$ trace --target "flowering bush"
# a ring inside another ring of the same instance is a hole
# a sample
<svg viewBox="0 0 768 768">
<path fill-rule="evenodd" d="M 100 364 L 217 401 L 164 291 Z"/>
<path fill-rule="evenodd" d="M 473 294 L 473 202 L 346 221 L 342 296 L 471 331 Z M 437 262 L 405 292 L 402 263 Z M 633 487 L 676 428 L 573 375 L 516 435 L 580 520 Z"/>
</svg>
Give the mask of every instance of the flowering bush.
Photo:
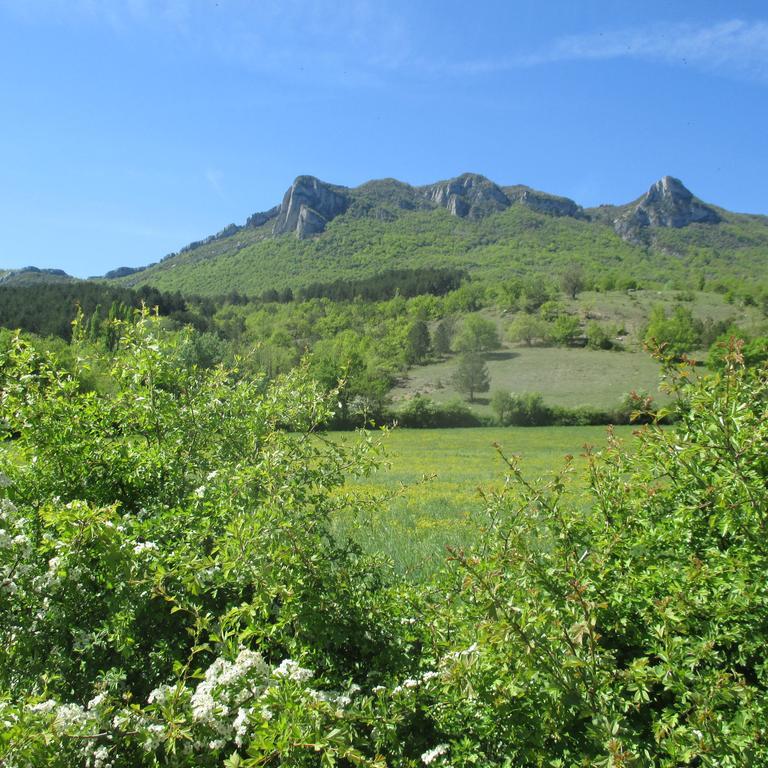
<svg viewBox="0 0 768 768">
<path fill-rule="evenodd" d="M 201 371 L 185 366 L 155 319 L 145 314 L 134 324 L 122 324 L 108 394 L 81 391 L 77 378 L 61 371 L 52 357 L 38 353 L 17 339 L 0 360 L 1 427 L 6 438 L 0 466 L 0 698 L 5 729 L 0 737 L 0 755 L 5 765 L 217 765 L 239 753 L 245 762 L 275 755 L 301 765 L 319 755 L 327 762 L 342 756 L 368 766 L 377 762 L 357 749 L 353 686 L 377 682 L 406 661 L 408 647 L 400 639 L 397 594 L 376 564 L 351 544 L 330 536 L 330 515 L 354 502 L 340 487 L 348 473 L 366 473 L 375 465 L 378 450 L 370 438 L 348 448 L 313 435 L 333 406 L 302 369 L 269 384 L 221 368 Z"/>
<path fill-rule="evenodd" d="M 334 407 L 302 369 L 269 383 L 220 368 L 198 371 L 173 351 L 184 338 L 167 337 L 148 315 L 119 326 L 108 391 L 85 392 L 73 376 L 17 339 L 0 360 L 0 766 L 67 768 L 315 766 L 414 768 L 418 766 L 767 766 L 768 648 L 768 384 L 764 370 L 744 369 L 734 348 L 722 373 L 699 381 L 681 367 L 671 379 L 679 419 L 673 428 L 644 427 L 632 452 L 612 440 L 606 453 L 589 455 L 589 497 L 574 492 L 565 472 L 547 483 L 530 483 L 511 458 L 506 488 L 488 496 L 484 534 L 472 550 L 456 550 L 435 583 L 415 587 L 397 582 L 385 565 L 331 534 L 331 518 L 367 503 L 344 490 L 344 477 L 373 469 L 379 451 L 369 437 L 348 448 L 316 433 Z M 75 336 L 83 367 L 89 352 Z"/>
</svg>

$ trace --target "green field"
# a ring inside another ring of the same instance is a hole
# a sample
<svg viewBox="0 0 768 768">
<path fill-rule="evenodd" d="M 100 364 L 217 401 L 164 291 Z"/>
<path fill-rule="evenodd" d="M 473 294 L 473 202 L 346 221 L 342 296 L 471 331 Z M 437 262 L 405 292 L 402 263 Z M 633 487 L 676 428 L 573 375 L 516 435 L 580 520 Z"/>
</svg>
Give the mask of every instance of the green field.
<svg viewBox="0 0 768 768">
<path fill-rule="evenodd" d="M 648 354 L 554 347 L 532 347 L 516 346 L 485 355 L 490 375 L 490 392 L 476 396 L 472 409 L 481 414 L 491 414 L 488 397 L 495 389 L 518 393 L 539 392 L 547 404 L 574 407 L 584 405 L 607 408 L 617 405 L 621 397 L 632 389 L 649 391 L 658 400 L 659 366 Z M 446 402 L 462 397 L 452 385 L 451 380 L 457 365 L 457 357 L 442 362 L 409 369 L 407 380 L 390 392 L 395 403 L 409 399 L 419 392 L 439 402 Z"/>
<path fill-rule="evenodd" d="M 623 351 L 573 348 L 504 342 L 502 349 L 484 354 L 490 375 L 490 391 L 476 396 L 471 408 L 480 415 L 493 415 L 489 405 L 491 392 L 499 390 L 520 394 L 533 392 L 540 393 L 548 405 L 568 407 L 589 406 L 602 409 L 613 409 L 625 394 L 632 390 L 649 392 L 658 403 L 665 399 L 659 388 L 660 365 L 643 349 L 642 338 L 652 307 L 662 304 L 669 312 L 678 303 L 681 293 L 674 291 L 639 290 L 632 292 L 615 291 L 606 293 L 584 292 L 574 300 L 563 298 L 559 301 L 565 312 L 580 318 L 583 324 L 593 320 L 603 324 L 609 324 L 624 332 L 614 340 L 621 345 Z M 452 380 L 459 359 L 453 355 L 444 360 L 411 367 L 390 395 L 396 406 L 419 393 L 441 403 L 465 397 L 454 388 Z M 709 323 L 730 321 L 756 333 L 764 321 L 758 308 L 729 303 L 722 295 L 703 292 L 690 292 L 690 301 L 684 303 L 696 318 Z M 507 329 L 515 314 L 486 309 L 482 314 L 496 323 L 502 340 L 507 338 Z M 690 353 L 697 359 L 706 359 L 706 349 Z"/>
<path fill-rule="evenodd" d="M 499 488 L 504 484 L 505 464 L 494 447 L 497 442 L 507 455 L 519 455 L 525 475 L 532 479 L 546 476 L 561 467 L 567 453 L 577 457 L 574 480 L 583 488 L 581 453 L 585 444 L 599 447 L 605 444 L 606 427 L 543 427 L 533 428 L 394 430 L 384 440 L 389 465 L 368 479 L 352 481 L 352 487 L 365 492 L 396 496 L 355 519 L 337 520 L 337 531 L 352 534 L 368 551 L 381 553 L 391 558 L 398 570 L 417 580 L 434 571 L 444 556 L 446 546 L 460 546 L 472 542 L 483 506 L 478 488 Z M 615 433 L 624 440 L 631 440 L 634 427 L 618 427 Z M 356 438 L 349 433 L 334 433 L 334 439 L 348 441 Z"/>
</svg>

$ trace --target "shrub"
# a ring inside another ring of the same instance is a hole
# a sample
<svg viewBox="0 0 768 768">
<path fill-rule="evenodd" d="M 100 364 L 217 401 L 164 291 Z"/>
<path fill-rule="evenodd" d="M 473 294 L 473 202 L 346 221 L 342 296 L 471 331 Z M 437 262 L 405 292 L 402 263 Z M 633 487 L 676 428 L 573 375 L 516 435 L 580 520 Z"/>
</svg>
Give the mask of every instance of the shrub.
<svg viewBox="0 0 768 768">
<path fill-rule="evenodd" d="M 402 665 L 405 651 L 397 605 L 384 580 L 386 572 L 351 543 L 331 536 L 330 515 L 339 508 L 361 509 L 339 489 L 347 475 L 369 472 L 378 452 L 370 440 L 350 448 L 312 436 L 331 415 L 334 402 L 301 368 L 268 384 L 226 370 L 189 367 L 177 352 L 178 337 L 164 335 L 157 321 L 145 315 L 135 323 L 117 323 L 118 350 L 112 362 L 109 394 L 81 391 L 76 377 L 60 369 L 55 359 L 14 338 L 0 353 L 0 396 L 2 400 L 0 482 L 0 763 L 17 765 L 78 766 L 176 766 L 253 765 L 267 759 L 300 766 L 345 759 L 364 766 L 381 765 L 374 752 L 361 754 L 355 685 L 374 685 Z"/>
<path fill-rule="evenodd" d="M 592 349 L 611 349 L 613 345 L 611 329 L 595 321 L 591 321 L 587 326 L 586 330 L 587 346 Z"/>
<path fill-rule="evenodd" d="M 478 427 L 484 424 L 483 420 L 475 414 L 461 400 L 456 400 L 443 404 L 439 404 L 427 397 L 417 394 L 412 398 L 397 412 L 392 414 L 391 418 L 401 426 L 408 428 Z"/>
<path fill-rule="evenodd" d="M 488 498 L 485 536 L 477 547 L 453 551 L 454 574 L 434 602 L 440 617 L 434 624 L 431 647 L 414 703 L 434 724 L 433 748 L 452 766 L 569 765 L 737 766 L 767 764 L 768 604 L 766 522 L 768 518 L 768 382 L 765 371 L 739 369 L 732 355 L 723 373 L 708 381 L 674 379 L 671 383 L 680 403 L 679 424 L 671 429 L 645 428 L 629 452 L 613 438 L 604 454 L 589 453 L 590 503 L 567 492 L 570 466 L 547 482 L 528 482 L 515 459 L 507 458 L 508 485 Z"/>
<path fill-rule="evenodd" d="M 699 335 L 690 309 L 678 304 L 669 316 L 663 306 L 657 305 L 652 309 L 649 321 L 644 337 L 645 343 L 649 345 L 663 345 L 666 352 L 679 356 L 695 347 L 699 342 Z"/>
<path fill-rule="evenodd" d="M 573 344 L 579 334 L 580 324 L 577 317 L 568 315 L 561 315 L 549 324 L 547 334 L 549 338 L 554 344 L 567 346 Z"/>
<path fill-rule="evenodd" d="M 500 345 L 500 341 L 497 326 L 492 320 L 474 314 L 466 316 L 462 322 L 459 332 L 454 341 L 455 351 L 477 353 L 497 349 Z"/>
<path fill-rule="evenodd" d="M 524 342 L 527 346 L 531 346 L 534 341 L 544 339 L 547 333 L 547 324 L 535 315 L 528 314 L 524 312 L 519 312 L 507 329 L 507 335 L 510 340 L 514 342 Z"/>
</svg>

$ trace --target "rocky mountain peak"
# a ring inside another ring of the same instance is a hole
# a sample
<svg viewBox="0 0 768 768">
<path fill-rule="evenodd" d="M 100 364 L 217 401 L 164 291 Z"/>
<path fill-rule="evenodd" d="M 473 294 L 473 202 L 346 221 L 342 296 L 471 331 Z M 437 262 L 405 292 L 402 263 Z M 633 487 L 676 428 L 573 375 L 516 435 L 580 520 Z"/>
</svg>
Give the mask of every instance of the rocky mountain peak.
<svg viewBox="0 0 768 768">
<path fill-rule="evenodd" d="M 481 174 L 465 173 L 455 178 L 439 182 L 421 188 L 422 195 L 438 206 L 447 208 L 451 214 L 460 217 L 480 218 L 491 213 L 504 210 L 509 207 L 510 203 L 503 191 L 495 184 Z"/>
<path fill-rule="evenodd" d="M 323 231 L 327 222 L 346 211 L 351 201 L 346 188 L 328 184 L 312 176 L 298 176 L 285 194 L 273 226 L 273 233 L 276 235 L 293 232 L 301 239 Z"/>
<path fill-rule="evenodd" d="M 712 208 L 699 201 L 685 186 L 680 180 L 670 176 L 665 176 L 653 184 L 645 195 L 625 213 L 614 221 L 614 229 L 625 239 L 634 240 L 641 229 L 651 227 L 662 227 L 681 228 L 693 223 L 718 223 L 721 219 L 720 215 Z"/>
</svg>

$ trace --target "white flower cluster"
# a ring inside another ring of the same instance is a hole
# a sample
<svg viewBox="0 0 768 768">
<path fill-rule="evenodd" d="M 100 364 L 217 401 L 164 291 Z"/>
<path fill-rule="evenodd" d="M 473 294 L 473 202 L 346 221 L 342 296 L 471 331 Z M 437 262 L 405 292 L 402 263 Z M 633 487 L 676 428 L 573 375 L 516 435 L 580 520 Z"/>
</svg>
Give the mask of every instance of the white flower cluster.
<svg viewBox="0 0 768 768">
<path fill-rule="evenodd" d="M 405 691 L 405 690 L 417 688 L 419 684 L 419 680 L 412 678 L 408 678 L 401 684 L 392 689 L 392 694 L 396 695 Z"/>
<path fill-rule="evenodd" d="M 257 721 L 268 721 L 274 716 L 267 703 L 271 690 L 283 681 L 291 681 L 303 684 L 314 677 L 314 673 L 290 659 L 285 659 L 272 670 L 258 653 L 243 648 L 233 662 L 220 658 L 215 660 L 205 673 L 203 679 L 192 693 L 189 702 L 192 719 L 201 729 L 194 744 L 196 749 L 220 749 L 233 741 L 239 747 L 246 743 L 250 727 Z M 304 695 L 310 700 L 326 702 L 338 708 L 338 715 L 343 717 L 343 709 L 351 704 L 352 698 L 359 688 L 352 685 L 345 693 L 330 692 L 304 688 Z M 157 689 L 154 693 L 156 699 L 166 694 Z"/>
<path fill-rule="evenodd" d="M 109 752 L 107 746 L 101 745 L 93 751 L 86 763 L 87 768 L 108 768 L 111 764 L 109 761 Z"/>
<path fill-rule="evenodd" d="M 294 661 L 290 659 L 285 659 L 273 672 L 274 676 L 280 678 L 285 678 L 299 682 L 303 682 L 313 677 L 313 672 L 307 669 L 301 667 Z"/>
<path fill-rule="evenodd" d="M 85 707 L 72 703 L 62 703 L 49 699 L 27 707 L 27 711 L 44 719 L 53 732 L 61 736 L 89 736 L 83 742 L 82 754 L 85 768 L 110 768 L 110 750 L 118 744 L 122 734 L 134 737 L 148 754 L 160 748 L 169 737 L 171 731 L 166 722 L 171 713 L 176 723 L 180 716 L 186 717 L 192 728 L 192 739 L 175 748 L 190 753 L 204 753 L 224 748 L 233 742 L 238 748 L 247 743 L 252 726 L 274 717 L 269 705 L 277 687 L 289 682 L 300 684 L 299 694 L 307 703 L 322 702 L 335 707 L 337 716 L 341 717 L 360 687 L 352 685 L 345 693 L 320 691 L 304 686 L 315 674 L 291 659 L 286 659 L 274 668 L 270 668 L 259 653 L 243 648 L 233 661 L 218 657 L 206 670 L 201 680 L 193 690 L 180 682 L 173 685 L 160 685 L 149 693 L 146 709 L 128 707 L 116 710 L 110 708 L 107 693 L 97 693 Z M 109 733 L 107 746 L 99 739 L 92 738 L 92 734 L 100 734 Z"/>
<path fill-rule="evenodd" d="M 395 686 L 391 691 L 392 695 L 397 695 L 406 691 L 415 689 L 427 682 L 438 677 L 440 673 L 432 670 L 428 670 L 420 675 L 418 678 L 409 678 L 405 680 L 399 685 Z M 380 693 L 386 689 L 382 686 L 377 686 L 373 689 L 373 693 Z"/>
<path fill-rule="evenodd" d="M 250 699 L 258 699 L 266 687 L 270 671 L 260 654 L 243 648 L 233 663 L 222 658 L 216 659 L 206 672 L 203 679 L 198 685 L 191 698 L 192 714 L 195 721 L 209 725 L 223 734 L 229 729 L 224 727 L 225 720 L 231 709 Z"/>
<path fill-rule="evenodd" d="M 27 520 L 18 514 L 16 506 L 9 500 L 5 498 L 0 498 L 0 595 L 15 595 L 23 583 L 33 570 L 33 559 L 34 549 L 32 541 L 26 531 Z"/>
<path fill-rule="evenodd" d="M 448 746 L 445 744 L 439 744 L 431 750 L 426 751 L 421 755 L 421 759 L 424 764 L 428 765 L 432 763 L 437 759 L 448 752 Z"/>
<path fill-rule="evenodd" d="M 139 542 L 133 547 L 134 554 L 138 555 L 144 552 L 157 550 L 158 548 L 156 543 L 149 541 Z"/>
<path fill-rule="evenodd" d="M 60 703 L 52 699 L 49 699 L 27 707 L 28 713 L 44 716 L 49 716 L 54 732 L 70 734 L 81 731 L 91 725 L 96 718 L 96 714 L 75 703 Z"/>
</svg>

